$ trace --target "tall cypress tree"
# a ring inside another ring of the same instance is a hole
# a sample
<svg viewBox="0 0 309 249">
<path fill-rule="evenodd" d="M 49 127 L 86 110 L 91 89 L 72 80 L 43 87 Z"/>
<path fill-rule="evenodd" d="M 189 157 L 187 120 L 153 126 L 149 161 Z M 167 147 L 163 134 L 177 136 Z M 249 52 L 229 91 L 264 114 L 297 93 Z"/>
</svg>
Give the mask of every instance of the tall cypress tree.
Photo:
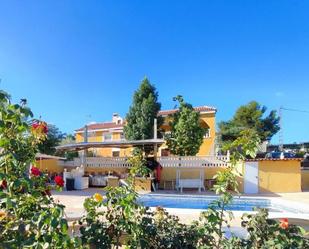
<svg viewBox="0 0 309 249">
<path fill-rule="evenodd" d="M 158 100 L 158 93 L 156 90 L 155 86 L 151 84 L 147 78 L 144 78 L 141 83 L 139 88 L 135 91 L 132 104 L 126 116 L 126 120 L 127 124 L 124 128 L 125 137 L 129 140 L 136 140 L 149 139 L 153 138 L 153 131 L 154 119 L 157 118 L 157 124 L 159 128 L 163 124 L 163 119 L 157 115 L 161 108 L 161 104 Z"/>
</svg>

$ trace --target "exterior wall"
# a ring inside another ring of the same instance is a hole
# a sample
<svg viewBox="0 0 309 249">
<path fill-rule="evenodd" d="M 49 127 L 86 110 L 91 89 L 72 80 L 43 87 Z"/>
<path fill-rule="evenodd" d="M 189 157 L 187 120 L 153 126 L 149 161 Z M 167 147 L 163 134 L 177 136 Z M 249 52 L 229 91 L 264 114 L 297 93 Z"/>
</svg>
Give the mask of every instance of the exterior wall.
<svg viewBox="0 0 309 249">
<path fill-rule="evenodd" d="M 259 193 L 280 192 L 301 192 L 301 176 L 300 161 L 294 160 L 267 160 L 263 161 L 259 161 Z"/>
<path fill-rule="evenodd" d="M 88 136 L 88 142 L 104 142 L 103 135 L 111 132 L 105 131 L 107 132 L 100 131 L 96 131 L 94 136 Z M 115 141 L 120 140 L 121 138 L 121 133 L 123 132 L 112 132 L 112 140 Z M 83 142 L 84 140 L 84 136 L 83 132 L 81 133 L 77 133 L 75 134 L 76 142 Z"/>
<path fill-rule="evenodd" d="M 164 183 L 164 181 L 171 181 L 171 180 L 175 181 L 176 179 L 176 174 L 177 168 L 173 167 L 164 167 L 162 171 L 161 176 L 160 187 L 163 187 Z M 212 179 L 217 172 L 225 170 L 225 168 L 221 167 L 208 167 L 204 169 L 204 178 L 205 180 Z M 181 178 L 198 178 L 200 173 L 199 169 L 192 169 L 192 171 L 189 171 L 187 170 L 181 173 Z"/>
<path fill-rule="evenodd" d="M 309 170 L 301 170 L 301 187 L 303 191 L 308 190 L 309 190 Z"/>
<path fill-rule="evenodd" d="M 205 128 L 209 128 L 210 130 L 210 136 L 206 138 L 206 136 L 203 140 L 203 142 L 197 155 L 197 156 L 201 156 L 212 155 L 215 153 L 215 148 L 216 128 L 215 113 L 201 113 L 200 116 L 201 126 Z M 166 131 L 170 131 L 170 128 L 168 124 L 171 120 L 170 121 L 170 117 L 165 117 L 165 119 L 164 123 L 160 128 L 165 130 Z M 161 149 L 165 149 L 167 148 L 166 144 L 163 144 L 159 149 L 159 153 Z"/>
<path fill-rule="evenodd" d="M 198 156 L 213 155 L 215 151 L 214 151 L 216 132 L 216 128 L 215 115 L 214 113 L 210 113 L 208 114 L 201 114 L 200 118 L 202 122 L 203 120 L 202 126 L 206 127 L 205 128 L 209 127 L 210 131 L 210 137 L 204 139 L 199 151 Z M 204 122 L 204 126 L 203 124 Z"/>
<path fill-rule="evenodd" d="M 112 149 L 110 148 L 98 148 L 94 149 L 96 150 L 96 156 L 107 157 L 111 157 L 112 155 Z"/>
<path fill-rule="evenodd" d="M 43 172 L 53 173 L 57 173 L 59 174 L 63 172 L 63 167 L 59 165 L 58 164 L 58 160 L 56 159 L 43 159 L 41 160 L 37 160 L 36 162 L 36 166 Z"/>
<path fill-rule="evenodd" d="M 176 174 L 177 168 L 172 168 L 166 167 L 162 169 L 160 187 L 164 188 L 163 187 L 164 185 L 164 181 L 171 181 L 171 180 L 175 181 L 176 179 Z M 227 168 L 221 167 L 206 167 L 204 170 L 204 179 L 207 180 L 213 179 L 213 178 L 218 172 L 223 171 Z M 242 162 L 241 164 L 237 165 L 236 170 L 237 175 L 238 173 L 237 179 L 239 184 L 238 187 L 239 192 L 243 192 L 243 170 L 244 166 Z M 184 178 L 198 178 L 200 173 L 201 172 L 197 169 L 192 169 L 192 171 L 185 171 L 181 173 L 181 177 Z"/>
<path fill-rule="evenodd" d="M 93 148 L 88 150 L 89 152 L 94 154 L 95 156 L 104 157 L 112 157 L 113 149 L 111 148 Z M 88 142 L 103 142 L 104 139 L 103 138 L 104 133 L 108 133 L 109 132 L 97 131 L 96 130 L 95 136 L 89 136 L 88 138 Z M 129 156 L 131 153 L 132 148 L 127 148 L 123 149 L 120 149 L 120 155 L 118 156 L 122 157 Z M 84 134 L 82 133 L 76 133 L 75 135 L 76 141 L 77 143 L 85 141 L 84 140 Z M 112 135 L 112 141 L 116 141 L 121 139 L 121 133 L 123 132 L 113 132 Z"/>
<path fill-rule="evenodd" d="M 164 167 L 161 174 L 161 181 L 168 180 L 175 180 L 176 178 L 176 174 L 177 168 L 173 167 Z M 219 171 L 222 171 L 226 168 L 220 167 L 210 167 L 204 169 L 204 178 L 207 179 L 212 179 L 215 174 Z M 188 178 L 195 178 L 199 176 L 199 169 L 192 169 L 192 171 L 185 171 L 181 173 L 181 177 Z"/>
<path fill-rule="evenodd" d="M 92 150 L 96 151 L 95 152 L 95 155 L 101 157 L 112 157 L 113 155 L 113 149 L 111 148 L 96 148 Z M 130 156 L 132 151 L 132 148 L 122 148 L 118 151 L 120 152 L 119 157 L 123 157 Z M 119 149 L 114 148 L 117 150 Z"/>
<path fill-rule="evenodd" d="M 76 143 L 79 143 L 84 141 L 83 134 L 81 133 L 75 133 L 75 137 Z"/>
<path fill-rule="evenodd" d="M 120 157 L 124 157 L 129 156 L 132 154 L 133 148 L 134 147 L 130 148 L 122 149 L 120 151 Z"/>
</svg>

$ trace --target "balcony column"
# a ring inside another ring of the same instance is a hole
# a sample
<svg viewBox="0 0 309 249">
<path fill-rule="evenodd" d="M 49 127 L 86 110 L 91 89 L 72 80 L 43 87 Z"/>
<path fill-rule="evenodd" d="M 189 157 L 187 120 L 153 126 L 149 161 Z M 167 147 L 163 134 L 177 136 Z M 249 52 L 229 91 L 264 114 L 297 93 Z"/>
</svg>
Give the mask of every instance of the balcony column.
<svg viewBox="0 0 309 249">
<path fill-rule="evenodd" d="M 154 137 L 153 135 L 154 140 L 157 140 L 157 120 L 155 117 L 154 122 Z M 154 143 L 154 160 L 158 159 L 157 158 L 157 153 L 158 149 L 157 147 L 157 143 Z"/>
<path fill-rule="evenodd" d="M 82 164 L 85 168 L 86 166 L 86 161 L 87 153 L 87 149 L 85 149 L 84 151 L 83 149 L 82 155 L 81 166 Z M 84 130 L 84 143 L 88 143 L 88 127 L 86 123 Z"/>
</svg>

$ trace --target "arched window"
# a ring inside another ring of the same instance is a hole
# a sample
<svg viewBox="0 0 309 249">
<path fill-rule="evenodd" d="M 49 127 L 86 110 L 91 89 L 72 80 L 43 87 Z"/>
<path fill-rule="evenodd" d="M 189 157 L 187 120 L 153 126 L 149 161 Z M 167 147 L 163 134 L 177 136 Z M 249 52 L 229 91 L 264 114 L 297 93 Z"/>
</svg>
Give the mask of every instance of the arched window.
<svg viewBox="0 0 309 249">
<path fill-rule="evenodd" d="M 210 138 L 211 136 L 211 132 L 210 134 L 211 130 L 208 124 L 203 120 L 202 119 L 200 123 L 201 127 L 203 127 L 205 129 L 204 138 Z"/>
</svg>

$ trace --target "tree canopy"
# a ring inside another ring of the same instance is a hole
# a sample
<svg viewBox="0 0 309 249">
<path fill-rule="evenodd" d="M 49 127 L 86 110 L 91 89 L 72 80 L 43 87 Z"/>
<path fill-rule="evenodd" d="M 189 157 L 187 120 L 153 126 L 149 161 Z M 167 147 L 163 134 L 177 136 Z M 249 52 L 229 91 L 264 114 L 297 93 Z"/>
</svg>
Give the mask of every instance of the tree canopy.
<svg viewBox="0 0 309 249">
<path fill-rule="evenodd" d="M 55 125 L 49 124 L 48 123 L 48 128 L 47 137 L 38 147 L 40 152 L 44 154 L 53 155 L 54 155 L 56 151 L 55 147 L 57 146 L 61 143 L 62 139 L 64 139 L 66 135 L 59 130 Z"/>
<path fill-rule="evenodd" d="M 75 143 L 75 139 L 76 140 L 74 135 L 70 134 L 64 134 L 64 135 L 60 143 L 60 145 L 63 145 Z"/>
<path fill-rule="evenodd" d="M 179 102 L 179 110 L 175 113 L 171 115 L 171 120 L 170 124 L 171 128 L 171 132 L 167 139 L 167 143 L 168 147 L 173 154 L 181 156 L 189 156 L 197 154 L 201 145 L 203 141 L 203 137 L 206 130 L 200 126 L 199 113 L 193 109 L 192 105 L 185 102 L 182 96 L 179 95 L 173 99 Z"/>
<path fill-rule="evenodd" d="M 269 115 L 266 115 L 267 108 L 261 105 L 255 101 L 251 101 L 246 105 L 240 106 L 234 115 L 232 119 L 228 121 L 224 121 L 219 123 L 219 132 L 223 143 L 232 141 L 236 139 L 240 136 L 240 134 L 243 130 L 250 129 L 254 130 L 258 134 L 259 138 L 262 142 L 269 140 L 279 131 L 279 118 L 275 110 L 270 111 Z"/>
<path fill-rule="evenodd" d="M 139 88 L 135 91 L 132 104 L 126 116 L 126 120 L 127 124 L 124 128 L 124 132 L 126 139 L 131 140 L 152 139 L 154 134 L 153 131 L 154 119 L 157 118 L 157 124 L 159 128 L 164 120 L 156 115 L 160 112 L 161 105 L 158 101 L 158 93 L 156 90 L 155 86 L 151 84 L 147 78 L 144 78 L 141 83 Z"/>
<path fill-rule="evenodd" d="M 73 160 L 73 158 L 78 157 L 78 152 L 76 151 L 58 151 L 56 154 L 59 156 L 65 157 L 68 160 Z M 76 142 L 75 139 L 74 135 L 70 134 L 64 134 L 64 136 L 61 141 L 59 145 L 61 145 L 72 144 Z"/>
</svg>

